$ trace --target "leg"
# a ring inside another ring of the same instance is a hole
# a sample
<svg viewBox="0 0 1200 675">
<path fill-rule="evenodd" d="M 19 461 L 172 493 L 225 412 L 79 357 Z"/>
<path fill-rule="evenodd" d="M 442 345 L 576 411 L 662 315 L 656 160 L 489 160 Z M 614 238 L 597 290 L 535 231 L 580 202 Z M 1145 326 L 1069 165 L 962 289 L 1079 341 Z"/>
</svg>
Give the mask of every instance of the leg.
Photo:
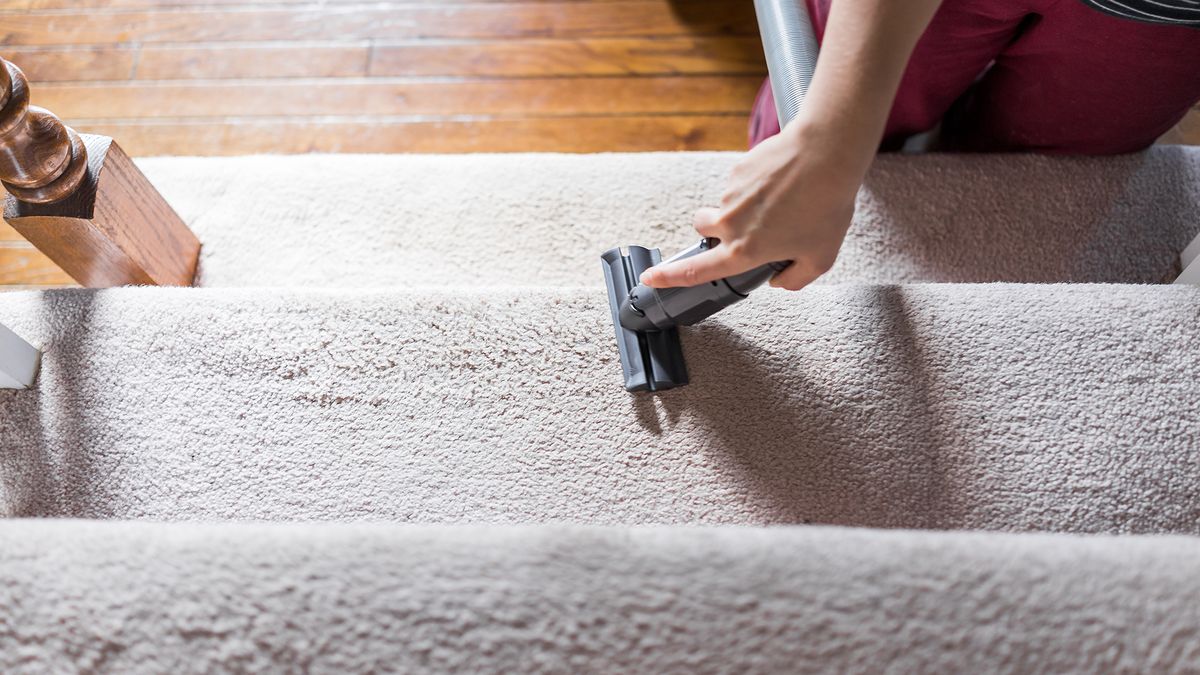
<svg viewBox="0 0 1200 675">
<path fill-rule="evenodd" d="M 884 148 L 899 147 L 908 136 L 932 129 L 950 108 L 1012 40 L 1028 10 L 1023 2 L 997 2 L 993 0 L 945 0 L 914 50 L 897 94 L 885 133 Z M 750 141 L 751 146 L 780 131 L 769 85 L 765 84 L 755 102 L 751 120 Z M 818 37 L 823 35 L 832 0 L 806 0 Z"/>
<path fill-rule="evenodd" d="M 945 139 L 952 148 L 975 151 L 1035 150 L 1041 152 L 1085 154 L 1111 154 L 1144 149 L 1177 123 L 1200 96 L 1200 31 L 1193 28 L 1150 24 L 1108 15 L 1075 0 L 1039 0 L 1039 12 L 997 58 L 995 64 L 949 116 L 943 129 Z"/>
</svg>

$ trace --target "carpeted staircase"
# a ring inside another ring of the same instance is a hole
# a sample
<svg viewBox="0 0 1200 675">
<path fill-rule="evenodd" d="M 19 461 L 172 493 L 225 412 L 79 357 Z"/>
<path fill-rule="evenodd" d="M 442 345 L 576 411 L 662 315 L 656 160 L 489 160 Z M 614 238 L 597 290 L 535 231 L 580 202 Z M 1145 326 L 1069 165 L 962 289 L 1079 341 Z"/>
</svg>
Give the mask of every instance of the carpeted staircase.
<svg viewBox="0 0 1200 675">
<path fill-rule="evenodd" d="M 991 156 L 882 157 L 870 177 L 843 255 L 820 284 L 797 294 L 767 290 L 683 334 L 692 385 L 653 396 L 624 392 L 597 256 L 612 245 L 655 244 L 668 253 L 692 243 L 691 211 L 715 200 L 736 154 L 265 157 L 147 159 L 139 164 L 204 242 L 201 289 L 131 288 L 0 294 L 0 320 L 46 352 L 35 389 L 0 393 L 0 558 L 0 672 L 212 672 L 462 672 L 1189 671 L 1200 667 L 1200 287 L 1168 286 L 1180 250 L 1200 229 L 1200 150 L 1161 146 L 1141 155 L 1104 159 Z"/>
</svg>

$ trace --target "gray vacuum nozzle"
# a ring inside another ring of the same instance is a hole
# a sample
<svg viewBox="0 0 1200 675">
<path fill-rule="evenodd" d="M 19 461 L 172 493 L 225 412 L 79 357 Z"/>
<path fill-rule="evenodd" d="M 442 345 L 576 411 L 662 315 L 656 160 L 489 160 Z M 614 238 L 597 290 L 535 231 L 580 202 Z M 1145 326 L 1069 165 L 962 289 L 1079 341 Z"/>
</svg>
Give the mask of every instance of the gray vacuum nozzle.
<svg viewBox="0 0 1200 675">
<path fill-rule="evenodd" d="M 602 256 L 608 299 L 627 391 L 658 391 L 688 384 L 688 376 L 677 329 L 636 331 L 624 325 L 639 325 L 638 312 L 628 301 L 630 291 L 637 286 L 641 273 L 661 261 L 659 249 L 649 249 L 639 246 L 630 246 L 624 255 L 619 248 L 609 249 Z"/>
</svg>

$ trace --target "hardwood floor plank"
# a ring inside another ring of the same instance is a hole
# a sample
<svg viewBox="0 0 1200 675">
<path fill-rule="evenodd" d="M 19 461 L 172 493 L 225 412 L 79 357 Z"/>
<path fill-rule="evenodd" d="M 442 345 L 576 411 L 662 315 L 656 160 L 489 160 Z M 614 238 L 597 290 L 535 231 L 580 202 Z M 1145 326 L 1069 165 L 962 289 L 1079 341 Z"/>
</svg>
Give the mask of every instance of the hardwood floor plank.
<svg viewBox="0 0 1200 675">
<path fill-rule="evenodd" d="M 4 47 L 0 55 L 20 68 L 33 83 L 72 81 L 124 80 L 132 75 L 135 53 L 131 47 L 101 47 L 73 48 L 60 49 Z"/>
<path fill-rule="evenodd" d="M 0 284 L 0 293 L 5 292 L 32 291 L 42 291 L 63 288 L 77 287 L 77 284 L 60 284 L 38 285 L 26 285 L 18 284 L 14 285 L 6 284 Z"/>
<path fill-rule="evenodd" d="M 41 253 L 32 247 L 0 247 L 0 284 L 39 285 L 69 285 L 74 284 L 73 280 Z"/>
<path fill-rule="evenodd" d="M 0 219 L 0 243 L 17 242 L 25 242 L 26 240 L 10 226 L 4 220 Z M 3 196 L 0 196 L 0 200 L 2 200 Z"/>
<path fill-rule="evenodd" d="M 321 0 L 25 0 L 33 10 L 72 9 L 150 9 L 195 8 L 199 5 L 210 6 L 265 5 L 313 5 L 320 4 Z M 323 0 L 327 3 L 348 2 L 362 2 L 362 0 Z"/>
<path fill-rule="evenodd" d="M 496 77 L 697 74 L 765 74 L 765 63 L 760 40 L 754 36 L 730 37 L 629 38 L 493 40 L 489 41 L 446 41 L 422 40 L 375 46 L 371 56 L 370 76 L 435 76 L 440 75 Z"/>
<path fill-rule="evenodd" d="M 5 41 L 9 45 L 109 44 L 135 41 L 145 43 L 181 43 L 201 41 L 338 40 L 437 38 L 560 37 L 707 35 L 719 34 L 757 35 L 752 3 L 735 0 L 702 0 L 674 5 L 665 1 L 613 0 L 609 2 L 544 2 L 396 5 L 391 7 L 374 4 L 285 8 L 148 11 L 14 13 L 3 16 Z"/>
<path fill-rule="evenodd" d="M 357 45 L 325 44 L 299 46 L 289 45 L 233 46 L 216 48 L 209 46 L 188 47 L 164 46 L 145 46 L 140 51 L 135 78 L 140 80 L 204 79 L 273 78 L 329 78 L 366 76 L 370 50 L 367 42 Z"/>
<path fill-rule="evenodd" d="M 406 122 L 399 121 L 337 120 L 308 121 L 293 119 L 275 121 L 201 122 L 89 122 L 87 131 L 115 136 L 129 153 L 136 156 L 332 152 L 352 153 L 573 152 L 706 150 L 745 150 L 748 125 L 745 116 L 688 115 L 684 116 L 636 116 L 510 119 L 469 121 L 450 120 Z"/>
<path fill-rule="evenodd" d="M 190 84 L 48 84 L 33 88 L 33 102 L 51 110 L 65 120 L 143 117 L 148 118 L 171 117 L 183 118 L 294 115 L 536 115 L 715 113 L 746 113 L 761 82 L 760 76 L 696 77 L 582 78 L 440 81 L 416 80 L 394 81 L 264 81 L 231 83 L 209 82 Z"/>
</svg>

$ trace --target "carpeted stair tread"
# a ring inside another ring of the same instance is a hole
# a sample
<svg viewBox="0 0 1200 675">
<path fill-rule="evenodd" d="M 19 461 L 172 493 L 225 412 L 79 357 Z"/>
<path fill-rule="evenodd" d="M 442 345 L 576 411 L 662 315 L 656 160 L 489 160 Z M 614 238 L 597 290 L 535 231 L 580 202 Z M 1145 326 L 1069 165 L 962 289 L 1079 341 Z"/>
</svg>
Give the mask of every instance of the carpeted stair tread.
<svg viewBox="0 0 1200 675">
<path fill-rule="evenodd" d="M 1097 285 L 848 285 L 814 288 L 797 295 L 768 290 L 685 334 L 692 385 L 653 397 L 623 392 L 604 293 L 593 289 L 330 291 L 271 289 L 123 289 L 0 294 L 0 317 L 47 352 L 35 390 L 0 392 L 0 506 L 5 514 L 182 520 L 234 519 L 445 522 L 710 523 L 823 523 L 888 527 L 1200 533 L 1200 445 L 1200 290 L 1184 287 Z"/>
<path fill-rule="evenodd" d="M 1200 663 L 1193 636 L 1200 617 L 1200 541 L 1194 538 L 944 533 L 813 528 L 708 528 L 482 527 L 309 524 L 172 524 L 19 520 L 0 523 L 0 604 L 7 608 L 0 629 L 0 670 L 7 672 L 674 672 L 707 673 L 844 672 L 1188 672 Z"/>
<path fill-rule="evenodd" d="M 238 158 L 154 158 L 138 163 L 203 240 L 202 283 L 211 286 L 397 287 L 431 284 L 593 286 L 601 284 L 598 255 L 608 247 L 638 244 L 661 247 L 668 255 L 693 243 L 692 216 L 697 207 L 716 205 L 726 176 L 741 153 L 645 153 L 588 155 L 330 156 L 269 156 Z M 860 198 L 858 215 L 836 267 L 821 283 L 905 283 L 925 281 L 1100 282 L 1157 283 L 1171 274 L 1178 253 L 1200 228 L 1200 148 L 1156 147 L 1143 154 L 1104 159 L 1025 156 L 884 156 L 879 159 Z"/>
</svg>

